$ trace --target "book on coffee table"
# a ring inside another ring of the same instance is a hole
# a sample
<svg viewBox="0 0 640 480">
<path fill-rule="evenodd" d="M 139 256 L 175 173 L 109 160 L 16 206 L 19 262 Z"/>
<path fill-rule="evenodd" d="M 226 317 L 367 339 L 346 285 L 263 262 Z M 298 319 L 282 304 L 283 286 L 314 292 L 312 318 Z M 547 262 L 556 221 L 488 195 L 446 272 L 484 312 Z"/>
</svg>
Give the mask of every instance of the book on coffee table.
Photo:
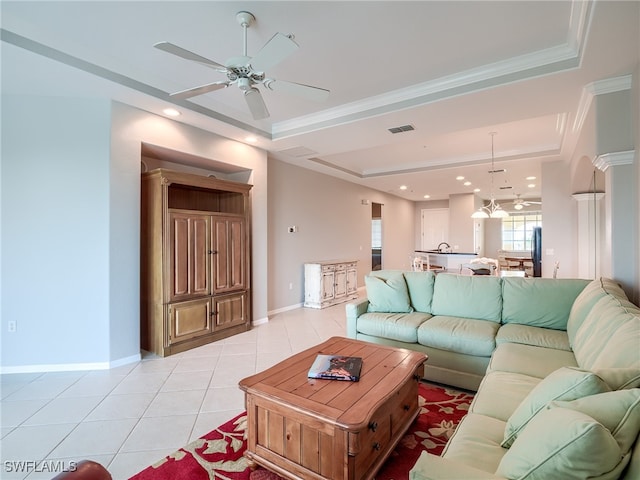
<svg viewBox="0 0 640 480">
<path fill-rule="evenodd" d="M 354 381 L 359 381 L 362 365 L 362 358 L 358 357 L 339 355 L 318 354 L 308 373 L 308 378 Z"/>
</svg>

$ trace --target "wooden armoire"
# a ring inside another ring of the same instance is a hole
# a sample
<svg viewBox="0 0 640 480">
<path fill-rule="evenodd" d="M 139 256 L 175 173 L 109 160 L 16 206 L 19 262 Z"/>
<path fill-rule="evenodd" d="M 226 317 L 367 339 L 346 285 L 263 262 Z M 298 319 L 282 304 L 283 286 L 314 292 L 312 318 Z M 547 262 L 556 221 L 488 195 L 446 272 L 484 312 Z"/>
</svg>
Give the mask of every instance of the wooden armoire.
<svg viewBox="0 0 640 480">
<path fill-rule="evenodd" d="M 251 220 L 250 215 L 250 185 L 164 169 L 158 169 L 142 174 L 141 197 L 141 347 L 162 356 L 170 355 L 248 330 L 251 316 L 250 273 Z"/>
</svg>

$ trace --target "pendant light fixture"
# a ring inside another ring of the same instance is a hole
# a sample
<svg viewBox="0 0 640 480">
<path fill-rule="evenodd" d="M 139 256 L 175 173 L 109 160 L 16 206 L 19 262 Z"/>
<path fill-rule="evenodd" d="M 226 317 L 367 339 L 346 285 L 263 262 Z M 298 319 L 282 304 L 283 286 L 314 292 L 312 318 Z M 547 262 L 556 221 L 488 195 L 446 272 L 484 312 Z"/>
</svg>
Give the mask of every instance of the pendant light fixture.
<svg viewBox="0 0 640 480">
<path fill-rule="evenodd" d="M 493 192 L 495 168 L 494 167 L 494 137 L 497 132 L 490 132 L 491 138 L 491 172 L 490 170 L 491 178 L 490 197 L 490 201 L 488 205 L 482 207 L 471 215 L 472 218 L 504 218 L 510 215 L 496 203 Z"/>
</svg>

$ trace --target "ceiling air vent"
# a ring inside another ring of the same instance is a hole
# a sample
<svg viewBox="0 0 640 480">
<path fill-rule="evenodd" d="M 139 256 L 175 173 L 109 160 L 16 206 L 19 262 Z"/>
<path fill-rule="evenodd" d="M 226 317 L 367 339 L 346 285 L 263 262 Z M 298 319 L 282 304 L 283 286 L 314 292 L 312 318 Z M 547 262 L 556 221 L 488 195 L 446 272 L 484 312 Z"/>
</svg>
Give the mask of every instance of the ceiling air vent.
<svg viewBox="0 0 640 480">
<path fill-rule="evenodd" d="M 411 125 L 402 125 L 404 126 L 393 127 L 388 129 L 389 132 L 393 134 L 401 133 L 415 130 L 415 128 Z"/>
<path fill-rule="evenodd" d="M 501 190 L 505 190 L 512 189 L 512 186 L 502 186 L 498 188 Z"/>
</svg>

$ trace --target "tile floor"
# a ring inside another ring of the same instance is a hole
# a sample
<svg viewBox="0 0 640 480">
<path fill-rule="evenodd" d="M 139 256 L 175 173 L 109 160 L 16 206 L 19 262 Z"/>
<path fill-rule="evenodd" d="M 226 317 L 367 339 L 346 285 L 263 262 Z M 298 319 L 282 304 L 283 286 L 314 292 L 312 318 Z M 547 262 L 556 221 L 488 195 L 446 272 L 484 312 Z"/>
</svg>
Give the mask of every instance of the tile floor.
<svg viewBox="0 0 640 480">
<path fill-rule="evenodd" d="M 265 369 L 291 355 L 336 335 L 345 336 L 345 305 L 341 304 L 322 310 L 300 308 L 272 315 L 269 322 L 242 334 L 166 358 L 148 354 L 139 362 L 105 371 L 69 372 L 1 375 L 1 454 L 0 479 L 50 479 L 57 474 L 44 471 L 51 465 L 64 465 L 83 459 L 93 459 L 107 467 L 115 480 L 125 480 L 137 472 L 213 429 L 244 410 L 243 392 L 237 386 L 240 379 Z M 21 464 L 16 462 L 38 462 L 42 460 L 53 461 L 57 463 Z"/>
</svg>

